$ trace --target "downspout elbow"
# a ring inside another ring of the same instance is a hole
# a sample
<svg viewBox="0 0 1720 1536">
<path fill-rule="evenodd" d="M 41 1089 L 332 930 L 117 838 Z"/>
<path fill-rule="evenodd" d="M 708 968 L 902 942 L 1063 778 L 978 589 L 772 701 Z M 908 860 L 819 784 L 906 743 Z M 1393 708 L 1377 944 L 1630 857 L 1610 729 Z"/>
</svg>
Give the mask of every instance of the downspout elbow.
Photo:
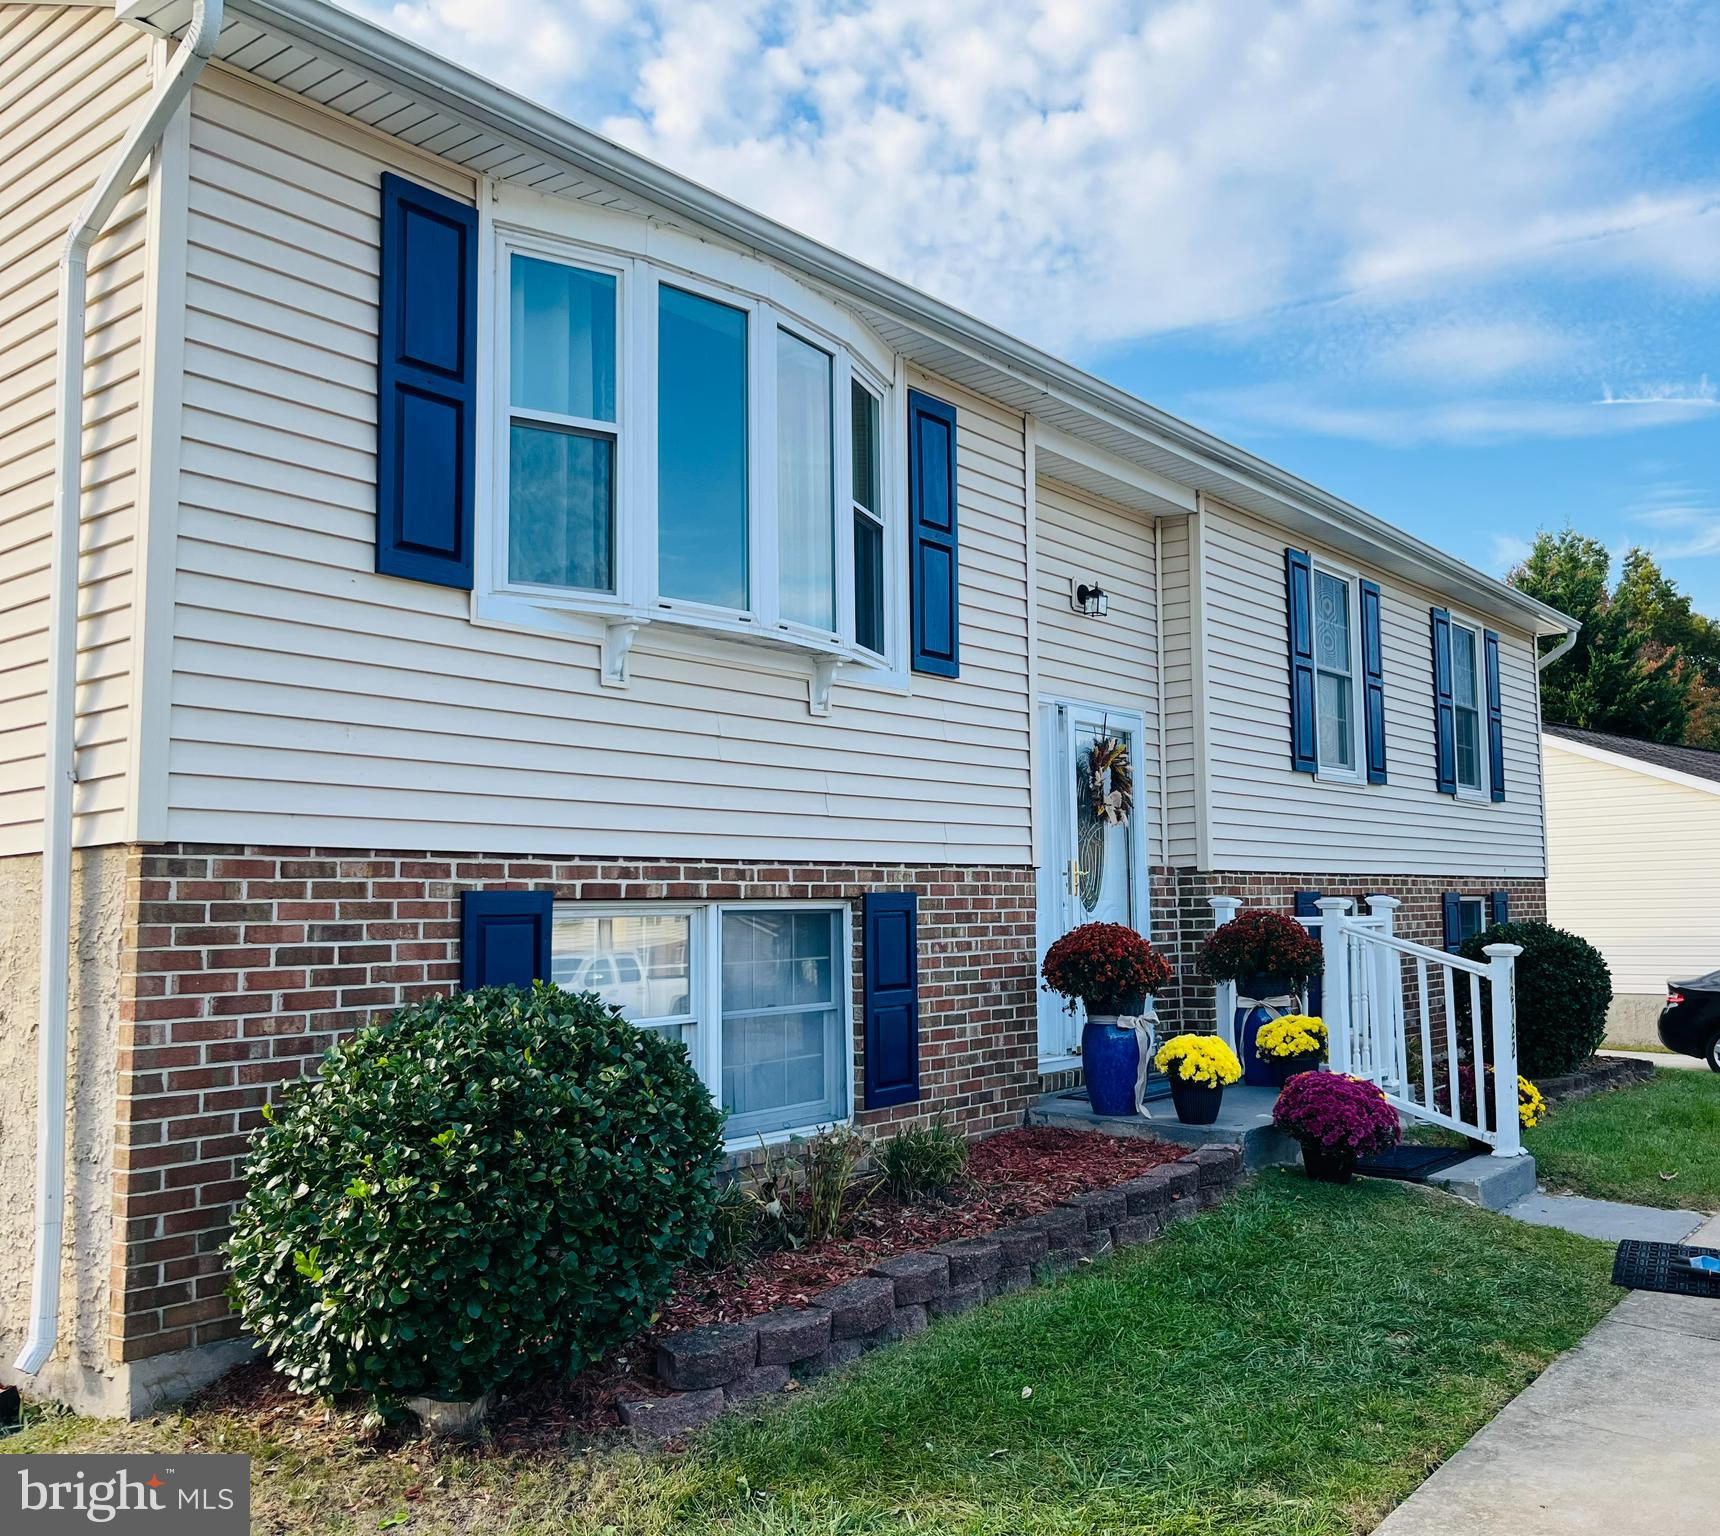
<svg viewBox="0 0 1720 1536">
<path fill-rule="evenodd" d="M 1579 636 L 1581 626 L 1579 622 L 1568 630 L 1563 638 L 1553 649 L 1537 658 L 1536 665 L 1537 674 L 1544 672 L 1546 668 L 1570 651 Z"/>
</svg>

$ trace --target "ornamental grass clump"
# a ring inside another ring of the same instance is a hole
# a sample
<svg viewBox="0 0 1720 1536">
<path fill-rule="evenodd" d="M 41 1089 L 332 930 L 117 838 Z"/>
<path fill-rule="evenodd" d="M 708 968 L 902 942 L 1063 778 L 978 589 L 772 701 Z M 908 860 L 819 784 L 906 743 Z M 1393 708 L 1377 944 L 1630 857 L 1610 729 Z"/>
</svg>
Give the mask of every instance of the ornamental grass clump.
<svg viewBox="0 0 1720 1536">
<path fill-rule="evenodd" d="M 1116 1004 L 1155 994 L 1167 984 L 1172 974 L 1169 962 L 1132 928 L 1115 923 L 1089 923 L 1078 926 L 1054 942 L 1048 949 L 1041 970 L 1046 989 L 1064 996 L 1072 1013 L 1078 1001 L 1087 1003 L 1090 1014 L 1116 1012 Z"/>
<path fill-rule="evenodd" d="M 1273 1112 L 1273 1125 L 1298 1141 L 1305 1148 L 1352 1157 L 1370 1156 L 1397 1144 L 1402 1136 L 1398 1116 L 1378 1085 L 1339 1073 L 1303 1073 L 1290 1079 L 1278 1097 Z"/>
<path fill-rule="evenodd" d="M 1303 924 L 1284 914 L 1263 909 L 1242 912 L 1215 930 L 1204 943 L 1201 954 L 1201 971 L 1209 979 L 1224 982 L 1237 982 L 1252 978 L 1284 978 L 1299 984 L 1323 972 L 1323 952 L 1320 944 Z"/>
<path fill-rule="evenodd" d="M 1320 1017 L 1288 1013 L 1261 1026 L 1256 1037 L 1256 1045 L 1262 1056 L 1284 1059 L 1324 1055 L 1328 1038 L 1328 1029 Z"/>
<path fill-rule="evenodd" d="M 540 1370 L 574 1373 L 649 1325 L 680 1267 L 703 1253 L 711 1236 L 722 1119 L 681 1044 L 632 1026 L 594 994 L 574 995 L 540 982 L 532 991 L 494 987 L 412 1003 L 328 1052 L 319 1078 L 289 1087 L 252 1142 L 228 1250 L 233 1291 L 244 1322 L 296 1390 L 320 1395 L 362 1390 L 385 1404 L 412 1395 L 465 1401 Z"/>
<path fill-rule="evenodd" d="M 1213 1035 L 1184 1034 L 1172 1038 L 1159 1048 L 1154 1058 L 1154 1065 L 1161 1072 L 1187 1083 L 1220 1088 L 1234 1084 L 1242 1078 L 1242 1067 L 1236 1055 L 1224 1041 Z"/>
</svg>

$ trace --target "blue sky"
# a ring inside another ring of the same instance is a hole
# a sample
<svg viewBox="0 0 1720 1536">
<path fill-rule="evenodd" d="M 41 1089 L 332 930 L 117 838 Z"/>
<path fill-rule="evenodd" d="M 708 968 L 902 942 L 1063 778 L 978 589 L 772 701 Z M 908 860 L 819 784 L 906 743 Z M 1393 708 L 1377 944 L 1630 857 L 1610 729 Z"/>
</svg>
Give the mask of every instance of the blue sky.
<svg viewBox="0 0 1720 1536">
<path fill-rule="evenodd" d="M 939 0 L 513 0 L 500 37 L 494 0 L 345 0 L 355 8 L 706 183 L 1010 329 L 1500 574 L 1539 527 L 1572 522 L 1618 549 L 1644 543 L 1706 610 L 1720 616 L 1720 3 L 1699 0 Z"/>
</svg>

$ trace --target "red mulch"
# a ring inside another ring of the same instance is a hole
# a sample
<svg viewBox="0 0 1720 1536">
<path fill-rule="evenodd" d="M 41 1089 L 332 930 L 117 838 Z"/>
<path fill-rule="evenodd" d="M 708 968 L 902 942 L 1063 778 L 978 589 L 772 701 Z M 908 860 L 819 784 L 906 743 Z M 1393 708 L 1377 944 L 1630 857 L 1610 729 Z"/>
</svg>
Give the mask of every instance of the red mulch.
<svg viewBox="0 0 1720 1536">
<path fill-rule="evenodd" d="M 618 1427 L 617 1402 L 665 1392 L 653 1374 L 656 1337 L 715 1322 L 738 1322 L 783 1306 L 804 1304 L 820 1291 L 862 1274 L 882 1258 L 1000 1229 L 1049 1208 L 1071 1194 L 1113 1186 L 1182 1155 L 1185 1149 L 1160 1142 L 1051 1128 L 1026 1128 L 991 1136 L 972 1150 L 966 1182 L 940 1203 L 910 1205 L 877 1196 L 854 1214 L 845 1236 L 711 1271 L 684 1271 L 653 1329 L 572 1380 L 546 1377 L 509 1393 L 490 1419 L 491 1444 L 500 1451 L 550 1450 L 572 1439 L 604 1434 Z M 352 1418 L 288 1393 L 280 1377 L 261 1363 L 232 1373 L 198 1399 L 200 1406 L 239 1412 L 295 1441 L 332 1436 L 350 1444 Z M 399 1444 L 399 1433 L 383 1432 L 372 1440 L 380 1449 Z"/>
</svg>

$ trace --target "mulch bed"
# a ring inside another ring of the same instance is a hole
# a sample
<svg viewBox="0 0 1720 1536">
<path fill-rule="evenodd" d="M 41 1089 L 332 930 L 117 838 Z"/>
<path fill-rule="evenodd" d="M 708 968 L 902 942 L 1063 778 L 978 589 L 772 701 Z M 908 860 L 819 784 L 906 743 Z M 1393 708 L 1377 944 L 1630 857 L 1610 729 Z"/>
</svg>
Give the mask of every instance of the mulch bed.
<svg viewBox="0 0 1720 1536">
<path fill-rule="evenodd" d="M 546 1377 L 509 1393 L 489 1418 L 490 1444 L 501 1452 L 550 1450 L 576 1440 L 606 1435 L 618 1429 L 617 1402 L 664 1392 L 653 1372 L 657 1336 L 716 1322 L 738 1322 L 784 1306 L 803 1305 L 819 1292 L 861 1274 L 885 1257 L 965 1237 L 987 1234 L 1049 1208 L 1073 1194 L 1113 1186 L 1181 1156 L 1187 1149 L 1166 1143 L 1039 1126 L 1000 1133 L 974 1146 L 965 1183 L 940 1203 L 908 1205 L 877 1195 L 854 1214 L 845 1236 L 709 1271 L 684 1271 L 653 1329 L 575 1379 Z M 293 1395 L 266 1364 L 254 1364 L 231 1373 L 195 1400 L 198 1409 L 237 1412 L 283 1439 L 352 1444 L 356 1415 Z M 367 1437 L 378 1450 L 424 1443 L 407 1441 L 399 1431 L 384 1430 Z"/>
</svg>

